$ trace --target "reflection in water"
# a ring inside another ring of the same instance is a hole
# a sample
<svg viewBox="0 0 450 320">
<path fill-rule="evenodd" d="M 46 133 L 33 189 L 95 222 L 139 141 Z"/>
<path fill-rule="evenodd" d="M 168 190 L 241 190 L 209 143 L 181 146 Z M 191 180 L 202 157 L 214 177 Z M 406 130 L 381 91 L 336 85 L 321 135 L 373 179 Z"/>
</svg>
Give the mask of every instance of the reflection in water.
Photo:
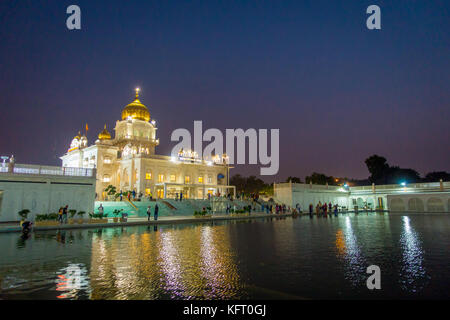
<svg viewBox="0 0 450 320">
<path fill-rule="evenodd" d="M 426 271 L 423 265 L 423 252 L 420 241 L 418 236 L 411 226 L 410 223 L 410 218 L 404 215 L 402 219 L 403 223 L 403 231 L 400 238 L 400 242 L 403 253 L 403 263 L 401 269 L 400 280 L 402 288 L 408 291 L 415 292 L 422 289 L 425 284 L 426 275 Z"/>
<path fill-rule="evenodd" d="M 122 235 L 104 239 L 93 237 L 92 250 L 91 279 L 92 299 L 213 299 L 223 299 L 238 298 L 241 291 L 240 281 L 226 226 L 199 226 L 177 229 L 169 229 L 157 232 L 145 232 L 141 234 Z"/>
<path fill-rule="evenodd" d="M 78 297 L 80 290 L 89 290 L 89 281 L 87 275 L 87 271 L 84 264 L 69 264 L 69 266 L 63 269 L 57 274 L 56 283 L 56 290 L 60 294 L 56 297 L 59 299 L 75 299 Z"/>
<path fill-rule="evenodd" d="M 165 232 L 161 234 L 159 245 L 161 249 L 159 253 L 161 262 L 160 267 L 163 273 L 164 273 L 165 283 L 164 289 L 171 294 L 172 299 L 177 297 L 181 298 L 184 291 L 182 280 L 182 269 L 180 264 L 180 260 L 179 253 L 174 242 L 175 242 L 174 236 L 175 236 L 173 232 Z"/>
<path fill-rule="evenodd" d="M 21 239 L 20 234 L 0 234 L 0 299 L 230 299 L 291 297 L 330 298 L 374 298 L 374 292 L 366 289 L 366 269 L 369 264 L 380 265 L 382 273 L 382 289 L 375 293 L 381 298 L 450 298 L 448 291 L 449 283 L 448 273 L 450 238 L 450 219 L 449 215 L 413 217 L 369 215 L 347 216 L 329 219 L 272 219 L 193 225 L 159 226 L 157 231 L 151 226 L 63 231 L 34 232 L 28 240 Z"/>
<path fill-rule="evenodd" d="M 357 285 L 361 283 L 364 279 L 365 273 L 365 265 L 364 258 L 361 253 L 357 240 L 352 227 L 351 221 L 349 216 L 345 216 L 345 226 L 344 231 L 340 228 L 336 233 L 336 242 L 335 242 L 337 251 L 340 258 L 346 260 L 345 271 L 345 276 L 353 285 Z"/>
</svg>

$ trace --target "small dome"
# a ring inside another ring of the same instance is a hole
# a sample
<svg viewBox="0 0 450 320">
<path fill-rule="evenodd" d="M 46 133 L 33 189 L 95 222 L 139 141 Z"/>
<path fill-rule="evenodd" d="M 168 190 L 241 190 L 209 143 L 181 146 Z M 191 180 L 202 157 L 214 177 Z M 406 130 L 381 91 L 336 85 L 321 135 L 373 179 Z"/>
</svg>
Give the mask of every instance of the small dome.
<svg viewBox="0 0 450 320">
<path fill-rule="evenodd" d="M 77 136 L 74 137 L 70 145 L 70 148 L 68 150 L 69 152 L 79 148 L 81 144 L 81 136 L 80 131 Z"/>
<path fill-rule="evenodd" d="M 139 88 L 137 88 L 136 91 L 136 96 L 134 101 L 126 106 L 123 110 L 122 113 L 122 120 L 127 120 L 130 116 L 132 119 L 136 119 L 146 121 L 150 121 L 150 114 L 146 106 L 142 104 L 138 98 L 139 92 Z"/>
<path fill-rule="evenodd" d="M 106 123 L 105 126 L 103 130 L 98 136 L 99 140 L 109 140 L 111 139 L 111 135 L 110 134 L 107 130 L 106 127 Z"/>
</svg>

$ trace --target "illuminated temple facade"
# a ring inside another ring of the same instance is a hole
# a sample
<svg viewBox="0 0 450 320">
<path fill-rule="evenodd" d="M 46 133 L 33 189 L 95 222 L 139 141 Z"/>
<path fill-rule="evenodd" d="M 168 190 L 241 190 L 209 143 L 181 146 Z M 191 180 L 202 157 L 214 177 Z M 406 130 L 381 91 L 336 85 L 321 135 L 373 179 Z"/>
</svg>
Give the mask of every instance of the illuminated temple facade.
<svg viewBox="0 0 450 320">
<path fill-rule="evenodd" d="M 105 189 L 108 185 L 115 185 L 117 192 L 135 191 L 154 198 L 174 198 L 182 192 L 183 198 L 198 199 L 208 198 L 208 194 L 214 195 L 223 194 L 234 191 L 234 187 L 228 185 L 229 168 L 226 155 L 216 155 L 211 159 L 199 159 L 195 153 L 188 150 L 180 150 L 178 157 L 165 156 L 154 154 L 160 140 L 156 138 L 156 130 L 155 121 L 151 120 L 148 108 L 139 101 L 139 89 L 136 89 L 136 98 L 122 110 L 121 120 L 116 121 L 114 138 L 105 127 L 93 145 L 88 145 L 87 137 L 79 133 L 73 140 L 66 154 L 61 157 L 63 167 L 88 168 L 95 168 L 97 177 L 96 190 L 98 200 L 107 200 Z"/>
</svg>

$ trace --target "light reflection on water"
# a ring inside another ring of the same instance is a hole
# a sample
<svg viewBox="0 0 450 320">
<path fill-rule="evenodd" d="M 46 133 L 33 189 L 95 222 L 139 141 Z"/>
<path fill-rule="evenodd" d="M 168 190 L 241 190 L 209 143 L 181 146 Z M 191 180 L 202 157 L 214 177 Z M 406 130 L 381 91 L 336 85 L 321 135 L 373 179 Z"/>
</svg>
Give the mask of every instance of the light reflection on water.
<svg viewBox="0 0 450 320">
<path fill-rule="evenodd" d="M 402 248 L 403 256 L 403 263 L 402 263 L 400 279 L 401 285 L 404 290 L 415 292 L 420 290 L 425 286 L 427 277 L 425 268 L 423 264 L 423 250 L 421 246 L 421 242 L 417 233 L 415 232 L 410 223 L 410 219 L 407 215 L 402 217 L 403 227 L 403 232 L 400 239 L 400 244 Z"/>
<path fill-rule="evenodd" d="M 450 244 L 450 218 L 445 216 L 415 217 L 362 214 L 327 218 L 274 219 L 181 226 L 111 228 L 94 230 L 81 230 L 34 233 L 30 239 L 22 239 L 16 234 L 0 234 L 1 257 L 0 262 L 0 298 L 67 299 L 225 299 L 260 298 L 407 298 L 411 297 L 440 298 L 449 297 L 447 288 L 450 283 L 447 275 L 450 258 L 447 250 Z M 367 277 L 366 268 L 372 264 L 380 265 L 383 291 L 370 293 L 365 284 Z M 439 270 L 433 273 L 426 270 Z"/>
</svg>

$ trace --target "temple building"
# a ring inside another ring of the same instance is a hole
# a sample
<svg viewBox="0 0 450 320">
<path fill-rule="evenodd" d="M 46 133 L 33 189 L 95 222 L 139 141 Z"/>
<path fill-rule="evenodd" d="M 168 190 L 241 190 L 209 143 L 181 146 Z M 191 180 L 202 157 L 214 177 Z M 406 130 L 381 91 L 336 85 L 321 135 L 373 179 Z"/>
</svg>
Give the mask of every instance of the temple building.
<svg viewBox="0 0 450 320">
<path fill-rule="evenodd" d="M 114 138 L 108 131 L 106 125 L 93 145 L 88 145 L 87 137 L 79 133 L 72 141 L 66 154 L 61 157 L 63 167 L 86 168 L 95 168 L 97 177 L 96 190 L 98 200 L 104 200 L 108 198 L 104 188 L 110 185 L 116 187 L 117 192 L 135 191 L 154 198 L 174 198 L 182 192 L 183 198 L 198 199 L 204 199 L 210 195 L 224 194 L 235 191 L 234 187 L 228 185 L 229 170 L 227 154 L 216 155 L 211 159 L 200 159 L 195 152 L 188 150 L 180 150 L 177 157 L 158 155 L 154 151 L 160 142 L 156 137 L 156 122 L 151 119 L 149 110 L 139 99 L 139 89 L 136 89 L 136 98 L 122 110 L 121 120 L 116 121 Z"/>
</svg>

